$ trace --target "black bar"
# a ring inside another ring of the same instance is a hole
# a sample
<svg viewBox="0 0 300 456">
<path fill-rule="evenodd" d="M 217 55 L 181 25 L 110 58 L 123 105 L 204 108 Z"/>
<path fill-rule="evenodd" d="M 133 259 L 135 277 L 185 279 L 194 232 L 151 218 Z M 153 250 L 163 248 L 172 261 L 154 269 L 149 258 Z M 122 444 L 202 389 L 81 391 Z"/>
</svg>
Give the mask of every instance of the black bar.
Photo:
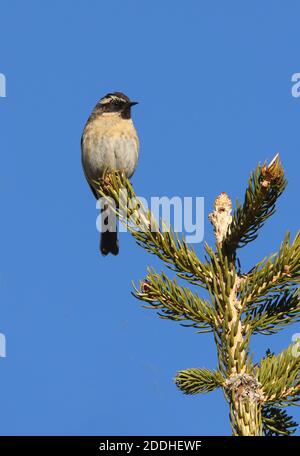
<svg viewBox="0 0 300 456">
<path fill-rule="evenodd" d="M 60 436 L 36 436 L 14 436 L 4 437 L 0 437 L 0 455 L 27 454 L 55 454 L 59 451 L 66 451 L 67 454 L 98 455 L 111 454 L 138 455 L 159 454 L 170 454 L 176 452 L 179 454 L 202 454 L 215 450 L 246 449 L 251 451 L 257 448 L 265 448 L 268 452 L 273 449 L 279 450 L 300 449 L 300 437 L 223 437 L 201 436 L 184 436 L 180 437 L 168 436 L 138 436 L 127 437 L 121 436 Z"/>
</svg>

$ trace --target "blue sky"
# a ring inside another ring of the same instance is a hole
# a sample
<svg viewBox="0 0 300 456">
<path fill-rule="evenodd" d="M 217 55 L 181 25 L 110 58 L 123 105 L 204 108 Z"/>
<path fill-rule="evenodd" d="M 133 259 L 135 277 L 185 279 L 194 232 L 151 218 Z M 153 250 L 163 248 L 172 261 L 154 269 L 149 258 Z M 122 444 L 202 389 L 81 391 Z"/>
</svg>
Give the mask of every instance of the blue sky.
<svg viewBox="0 0 300 456">
<path fill-rule="evenodd" d="M 0 434 L 197 435 L 229 435 L 228 410 L 221 392 L 187 398 L 178 391 L 172 381 L 177 370 L 192 367 L 216 368 L 216 353 L 211 335 L 197 335 L 191 328 L 183 328 L 173 322 L 159 320 L 153 311 L 145 310 L 131 295 L 131 280 L 142 279 L 149 264 L 161 269 L 162 265 L 137 246 L 127 233 L 121 234 L 119 258 L 99 257 L 95 202 L 84 179 L 80 163 L 80 136 L 85 121 L 96 101 L 108 91 L 122 91 L 140 102 L 133 112 L 141 143 L 140 160 L 133 182 L 136 192 L 145 196 L 204 196 L 206 216 L 210 211 L 216 195 L 225 190 L 234 200 L 242 197 L 249 173 L 259 162 L 281 153 L 289 185 L 278 206 L 278 211 L 263 229 L 258 241 L 241 251 L 242 265 L 247 269 L 261 258 L 277 249 L 287 228 L 294 235 L 299 227 L 299 129 L 300 99 L 291 96 L 292 74 L 300 71 L 299 48 L 299 2 L 270 0 L 246 2 L 235 1 L 113 0 L 65 1 L 1 0 L 0 73 L 6 74 L 7 98 L 0 98 L 0 145 L 2 161 L 0 172 L 1 226 L 0 285 L 0 330 L 7 339 L 7 357 L 0 359 Z M 299 332 L 299 325 L 293 325 L 276 336 L 257 336 L 251 341 L 256 361 L 269 348 L 277 352 L 289 344 L 294 333 Z M 205 221 L 205 239 L 213 242 L 211 226 Z M 300 411 L 293 409 L 294 416 L 300 423 Z M 196 248 L 202 258 L 203 243 Z"/>
</svg>

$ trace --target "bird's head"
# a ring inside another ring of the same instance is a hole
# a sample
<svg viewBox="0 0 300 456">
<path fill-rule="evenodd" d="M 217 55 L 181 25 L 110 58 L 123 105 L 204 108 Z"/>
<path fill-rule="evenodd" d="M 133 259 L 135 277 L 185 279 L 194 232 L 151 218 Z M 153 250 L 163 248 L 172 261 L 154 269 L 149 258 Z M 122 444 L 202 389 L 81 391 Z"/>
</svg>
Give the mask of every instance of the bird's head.
<svg viewBox="0 0 300 456">
<path fill-rule="evenodd" d="M 113 93 L 109 93 L 102 98 L 100 100 L 97 105 L 97 109 L 104 113 L 114 113 L 121 116 L 121 117 L 129 119 L 131 116 L 131 107 L 137 104 L 137 102 L 132 101 L 124 94 L 120 92 L 115 92 Z"/>
</svg>

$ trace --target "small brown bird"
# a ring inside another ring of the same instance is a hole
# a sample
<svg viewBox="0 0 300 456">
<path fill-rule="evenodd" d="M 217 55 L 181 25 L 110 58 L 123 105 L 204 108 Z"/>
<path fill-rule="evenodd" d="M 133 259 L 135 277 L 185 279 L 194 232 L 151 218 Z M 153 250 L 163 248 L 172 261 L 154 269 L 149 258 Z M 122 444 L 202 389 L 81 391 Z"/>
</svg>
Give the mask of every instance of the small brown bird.
<svg viewBox="0 0 300 456">
<path fill-rule="evenodd" d="M 84 128 L 81 140 L 82 162 L 85 175 L 93 193 L 96 198 L 98 197 L 93 181 L 97 181 L 104 176 L 105 172 L 114 170 L 123 171 L 127 177 L 132 177 L 138 162 L 139 144 L 137 133 L 131 118 L 131 107 L 137 103 L 130 100 L 127 96 L 120 92 L 114 92 L 106 95 L 97 103 L 90 116 Z M 109 252 L 115 255 L 119 254 L 119 249 L 116 225 L 108 222 L 112 217 L 107 217 L 102 224 L 106 230 L 101 232 L 100 249 L 101 253 L 106 256 Z"/>
</svg>

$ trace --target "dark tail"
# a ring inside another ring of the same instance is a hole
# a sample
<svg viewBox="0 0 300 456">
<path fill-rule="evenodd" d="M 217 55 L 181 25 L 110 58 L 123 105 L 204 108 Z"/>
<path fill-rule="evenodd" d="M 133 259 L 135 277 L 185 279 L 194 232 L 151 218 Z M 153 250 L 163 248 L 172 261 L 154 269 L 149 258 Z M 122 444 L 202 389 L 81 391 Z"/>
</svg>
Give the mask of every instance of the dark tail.
<svg viewBox="0 0 300 456">
<path fill-rule="evenodd" d="M 118 255 L 119 251 L 118 235 L 117 231 L 116 220 L 116 216 L 109 210 L 107 205 L 102 209 L 106 211 L 106 218 L 102 213 L 102 231 L 100 241 L 100 252 L 105 256 L 110 253 L 114 255 Z"/>
<path fill-rule="evenodd" d="M 114 255 L 118 255 L 119 251 L 118 235 L 117 232 L 113 232 L 107 231 L 102 233 L 101 234 L 100 244 L 100 248 L 101 254 L 105 256 L 111 253 Z"/>
</svg>

